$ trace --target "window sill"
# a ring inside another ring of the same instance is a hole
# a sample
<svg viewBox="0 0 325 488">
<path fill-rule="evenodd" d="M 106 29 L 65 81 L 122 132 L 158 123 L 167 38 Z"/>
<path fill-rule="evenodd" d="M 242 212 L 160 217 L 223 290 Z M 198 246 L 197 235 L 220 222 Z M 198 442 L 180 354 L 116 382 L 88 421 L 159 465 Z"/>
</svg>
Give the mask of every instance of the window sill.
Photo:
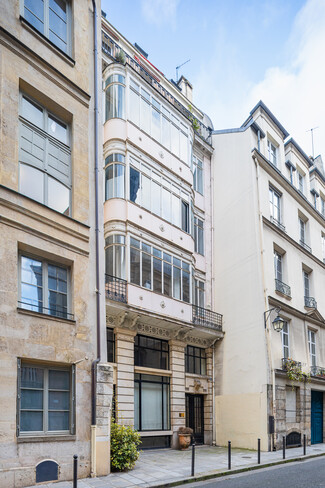
<svg viewBox="0 0 325 488">
<path fill-rule="evenodd" d="M 20 16 L 20 20 L 22 25 L 30 32 L 41 41 L 45 44 L 54 52 L 65 61 L 72 67 L 76 66 L 75 65 L 75 60 L 72 58 L 58 47 L 56 45 L 40 32 L 22 16 Z"/>
<path fill-rule="evenodd" d="M 204 379 L 211 380 L 213 379 L 209 376 L 205 374 L 191 373 L 185 373 L 185 377 L 193 378 Z"/>
<path fill-rule="evenodd" d="M 170 430 L 159 430 L 157 431 L 138 431 L 142 438 L 143 437 L 161 436 L 169 435 L 172 435 L 174 431 Z"/>
<path fill-rule="evenodd" d="M 72 319 L 67 319 L 54 316 L 43 313 L 33 311 L 29 310 L 19 307 L 17 307 L 17 312 L 23 314 L 32 316 L 37 317 L 42 317 L 42 318 L 54 321 L 67 323 L 72 324 L 76 324 L 76 320 Z"/>
<path fill-rule="evenodd" d="M 45 442 L 50 442 L 71 441 L 76 441 L 76 437 L 75 435 L 71 435 L 67 434 L 69 435 L 51 435 L 29 436 L 25 435 L 27 436 L 22 435 L 18 437 L 17 438 L 17 443 L 24 443 Z"/>
<path fill-rule="evenodd" d="M 172 372 L 171 370 L 167 370 L 155 368 L 143 367 L 139 366 L 135 366 L 134 368 L 134 372 L 136 373 L 147 374 L 162 376 L 172 376 Z"/>
<path fill-rule="evenodd" d="M 275 293 L 280 296 L 288 300 L 292 300 L 292 297 L 281 292 L 277 290 L 275 290 Z"/>
</svg>

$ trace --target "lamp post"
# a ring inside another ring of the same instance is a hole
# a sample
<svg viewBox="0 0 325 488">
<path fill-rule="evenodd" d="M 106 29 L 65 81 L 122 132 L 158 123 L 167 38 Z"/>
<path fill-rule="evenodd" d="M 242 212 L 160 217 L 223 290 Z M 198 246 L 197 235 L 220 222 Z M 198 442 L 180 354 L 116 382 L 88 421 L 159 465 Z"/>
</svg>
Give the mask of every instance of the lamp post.
<svg viewBox="0 0 325 488">
<path fill-rule="evenodd" d="M 266 330 L 267 325 L 267 321 L 272 311 L 276 311 L 277 315 L 273 321 L 272 320 L 273 327 L 275 331 L 280 332 L 283 330 L 284 322 L 285 322 L 279 315 L 281 308 L 278 308 L 274 307 L 264 312 L 264 325 Z"/>
</svg>

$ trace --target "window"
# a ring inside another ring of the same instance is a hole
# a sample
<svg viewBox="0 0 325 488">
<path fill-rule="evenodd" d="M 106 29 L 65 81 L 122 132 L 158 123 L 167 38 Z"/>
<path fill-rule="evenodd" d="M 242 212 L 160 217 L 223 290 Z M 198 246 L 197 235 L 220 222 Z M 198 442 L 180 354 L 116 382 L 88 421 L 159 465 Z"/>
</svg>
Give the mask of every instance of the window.
<svg viewBox="0 0 325 488">
<path fill-rule="evenodd" d="M 130 282 L 153 291 L 190 303 L 190 265 L 184 261 L 163 251 L 131 237 L 130 240 Z"/>
<path fill-rule="evenodd" d="M 283 282 L 282 269 L 282 255 L 276 251 L 274 251 L 274 260 L 275 278 L 277 280 Z"/>
<path fill-rule="evenodd" d="M 74 433 L 75 372 L 75 367 L 67 368 L 52 366 L 47 367 L 42 365 L 26 363 L 18 360 L 18 430 L 19 434 L 26 434 L 33 435 L 37 434 Z"/>
<path fill-rule="evenodd" d="M 159 216 L 188 233 L 190 232 L 189 211 L 189 193 L 185 192 L 167 176 L 162 176 L 146 164 L 139 162 L 131 157 L 129 180 L 130 193 L 129 197 L 131 201 Z"/>
<path fill-rule="evenodd" d="M 65 0 L 43 0 L 39 1 L 27 0 L 22 0 L 23 10 L 22 15 L 26 21 L 34 27 L 38 31 L 46 37 L 61 50 L 67 54 L 71 54 L 71 42 L 70 38 L 71 30 L 71 15 L 70 4 Z"/>
<path fill-rule="evenodd" d="M 297 411 L 296 398 L 297 395 L 296 388 L 288 387 L 286 389 L 286 421 L 289 422 L 296 422 L 296 415 Z"/>
<path fill-rule="evenodd" d="M 125 119 L 125 77 L 121 75 L 117 74 L 113 74 L 106 79 L 105 84 L 105 121 L 106 121 L 112 118 L 118 118 Z"/>
<path fill-rule="evenodd" d="M 204 255 L 204 224 L 203 220 L 199 219 L 198 217 L 194 217 L 194 236 L 195 252 L 200 253 L 198 254 Z"/>
<path fill-rule="evenodd" d="M 323 216 L 324 218 L 325 216 L 325 199 L 321 197 L 320 196 L 321 208 L 321 213 Z"/>
<path fill-rule="evenodd" d="M 68 313 L 70 297 L 69 296 L 69 269 L 65 267 L 56 265 L 40 259 L 22 255 L 20 258 L 20 297 L 19 304 L 21 308 L 62 318 L 66 318 L 73 319 L 73 315 Z"/>
<path fill-rule="evenodd" d="M 323 261 L 325 264 L 325 235 L 323 232 L 321 235 L 322 249 L 322 253 Z"/>
<path fill-rule="evenodd" d="M 201 348 L 187 345 L 185 355 L 185 367 L 186 373 L 189 373 L 202 375 L 206 375 L 206 357 L 205 350 Z"/>
<path fill-rule="evenodd" d="M 300 243 L 306 243 L 306 222 L 300 218 L 299 219 L 299 227 Z"/>
<path fill-rule="evenodd" d="M 304 294 L 305 298 L 311 297 L 310 296 L 310 273 L 303 271 L 304 290 Z"/>
<path fill-rule="evenodd" d="M 195 156 L 193 156 L 193 182 L 194 190 L 202 194 L 203 196 L 203 163 L 200 159 Z"/>
<path fill-rule="evenodd" d="M 120 154 L 112 154 L 105 159 L 105 201 L 111 198 L 125 198 L 125 160 L 124 155 Z"/>
<path fill-rule="evenodd" d="M 305 188 L 304 180 L 304 176 L 297 168 L 298 185 L 298 189 L 303 195 L 304 193 Z"/>
<path fill-rule="evenodd" d="M 110 236 L 105 239 L 105 250 L 106 274 L 116 278 L 126 279 L 126 261 L 125 240 L 125 236 L 116 234 L 111 236 Z"/>
<path fill-rule="evenodd" d="M 161 369 L 169 369 L 169 348 L 168 341 L 140 335 L 135 336 L 134 360 L 134 364 L 137 366 L 147 367 Z"/>
<path fill-rule="evenodd" d="M 195 279 L 194 282 L 194 296 L 193 301 L 194 305 L 203 308 L 205 307 L 205 286 L 204 282 L 197 279 Z"/>
<path fill-rule="evenodd" d="M 290 357 L 289 348 L 289 326 L 288 322 L 285 321 L 283 327 L 281 334 L 282 334 L 282 342 L 283 358 L 287 359 L 288 358 Z"/>
<path fill-rule="evenodd" d="M 70 159 L 71 155 L 69 130 L 68 126 L 42 107 L 24 95 L 20 95 L 20 107 L 19 168 L 19 187 L 21 193 L 66 215 L 70 215 L 71 183 L 71 166 Z"/>
<path fill-rule="evenodd" d="M 313 367 L 317 366 L 316 365 L 316 333 L 310 329 L 308 329 L 308 343 L 310 358 L 310 365 Z"/>
<path fill-rule="evenodd" d="M 108 328 L 106 329 L 107 335 L 107 362 L 115 363 L 115 338 L 114 329 L 110 328 Z"/>
<path fill-rule="evenodd" d="M 135 391 L 134 404 L 134 425 L 135 429 L 140 431 L 161 430 L 170 430 L 170 380 L 168 377 L 142 374 L 135 373 L 134 378 L 134 387 Z"/>
<path fill-rule="evenodd" d="M 267 141 L 268 151 L 268 158 L 271 163 L 275 166 L 277 166 L 277 149 L 273 143 L 269 140 Z"/>
<path fill-rule="evenodd" d="M 273 221 L 277 224 L 281 224 L 281 194 L 271 187 L 270 186 L 269 190 L 270 214 L 272 222 Z"/>
</svg>

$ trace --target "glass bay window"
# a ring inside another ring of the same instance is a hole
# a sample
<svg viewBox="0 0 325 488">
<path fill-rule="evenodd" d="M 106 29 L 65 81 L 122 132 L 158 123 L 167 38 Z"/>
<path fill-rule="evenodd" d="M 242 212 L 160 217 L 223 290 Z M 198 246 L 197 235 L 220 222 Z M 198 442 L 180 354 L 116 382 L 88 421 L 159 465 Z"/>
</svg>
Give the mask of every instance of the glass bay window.
<svg viewBox="0 0 325 488">
<path fill-rule="evenodd" d="M 105 271 L 108 275 L 119 278 L 126 279 L 126 261 L 125 240 L 125 236 L 116 234 L 111 236 L 110 236 L 105 239 L 105 264 L 106 268 Z"/>
<path fill-rule="evenodd" d="M 120 154 L 113 154 L 106 157 L 105 162 L 105 201 L 111 198 L 125 198 L 125 159 L 124 155 Z"/>
<path fill-rule="evenodd" d="M 125 76 L 117 74 L 113 74 L 108 77 L 105 82 L 105 121 L 106 121 L 112 118 L 120 118 L 125 119 Z"/>
</svg>

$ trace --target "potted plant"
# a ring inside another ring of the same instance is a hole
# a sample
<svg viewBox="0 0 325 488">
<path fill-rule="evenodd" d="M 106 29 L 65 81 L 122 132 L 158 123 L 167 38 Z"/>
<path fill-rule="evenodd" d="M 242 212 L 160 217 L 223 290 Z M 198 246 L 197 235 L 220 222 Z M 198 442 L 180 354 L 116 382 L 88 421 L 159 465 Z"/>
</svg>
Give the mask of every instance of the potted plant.
<svg viewBox="0 0 325 488">
<path fill-rule="evenodd" d="M 178 430 L 178 437 L 180 450 L 186 450 L 190 446 L 192 434 L 193 434 L 193 430 L 191 428 L 187 427 L 180 427 Z"/>
<path fill-rule="evenodd" d="M 125 54 L 123 50 L 121 48 L 117 53 L 115 57 L 116 61 L 122 64 L 125 64 L 126 60 Z"/>
</svg>

